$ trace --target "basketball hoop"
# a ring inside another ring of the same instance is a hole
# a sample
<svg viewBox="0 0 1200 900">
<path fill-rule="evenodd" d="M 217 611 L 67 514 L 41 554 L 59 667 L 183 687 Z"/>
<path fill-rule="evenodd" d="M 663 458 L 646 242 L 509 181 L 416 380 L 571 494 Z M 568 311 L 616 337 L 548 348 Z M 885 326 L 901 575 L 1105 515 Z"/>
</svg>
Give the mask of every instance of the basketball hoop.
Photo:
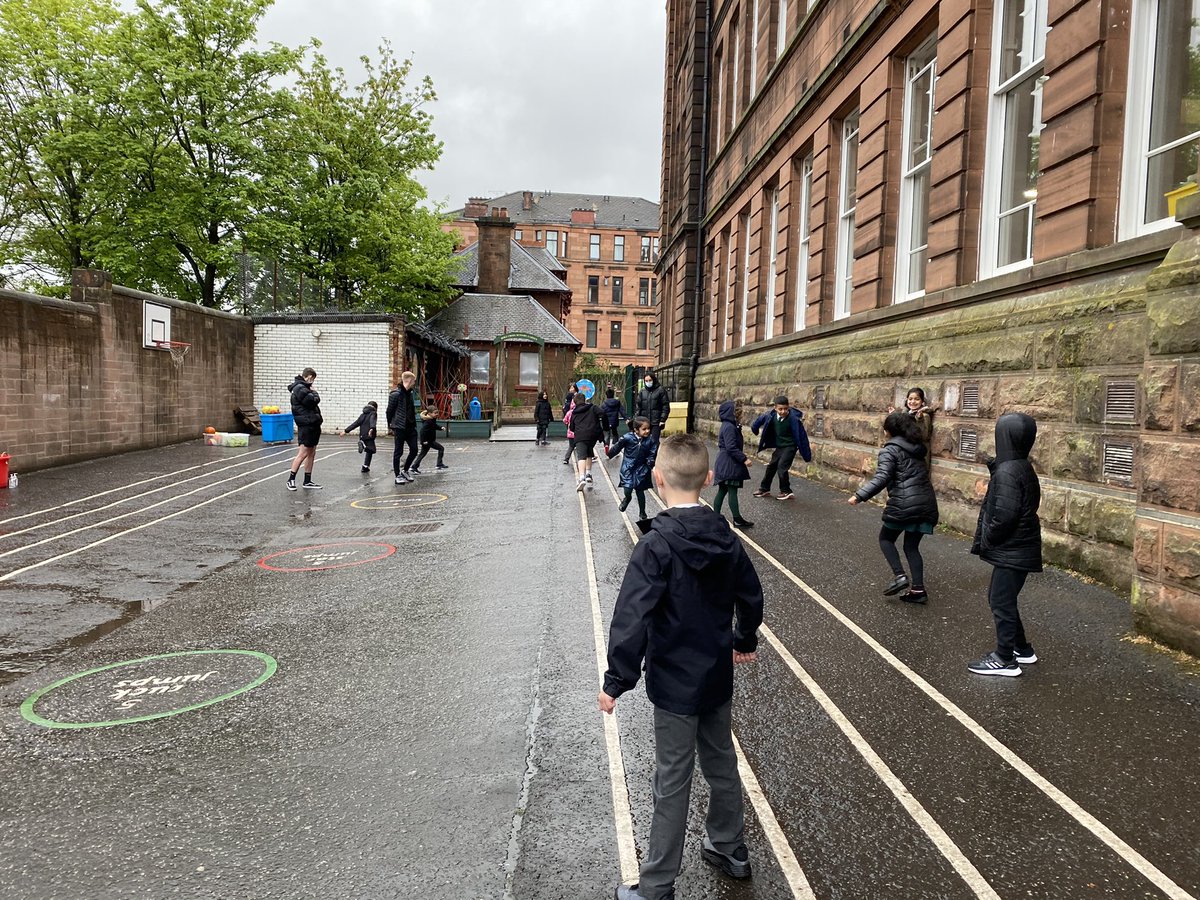
<svg viewBox="0 0 1200 900">
<path fill-rule="evenodd" d="M 168 341 L 154 341 L 155 345 L 160 349 L 168 350 L 171 355 L 173 364 L 177 370 L 181 369 L 183 364 L 183 360 L 190 350 L 191 344 L 186 342 Z"/>
</svg>

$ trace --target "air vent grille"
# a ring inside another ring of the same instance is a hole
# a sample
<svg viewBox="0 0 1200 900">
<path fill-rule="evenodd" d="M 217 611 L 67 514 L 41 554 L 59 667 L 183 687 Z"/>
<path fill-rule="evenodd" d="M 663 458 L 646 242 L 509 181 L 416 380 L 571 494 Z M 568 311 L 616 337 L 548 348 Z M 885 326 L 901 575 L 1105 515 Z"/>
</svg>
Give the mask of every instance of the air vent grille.
<svg viewBox="0 0 1200 900">
<path fill-rule="evenodd" d="M 814 408 L 819 409 L 825 408 L 826 404 L 826 388 L 822 386 L 815 389 L 814 402 Z"/>
<path fill-rule="evenodd" d="M 1109 443 L 1105 442 L 1103 452 L 1103 477 L 1108 480 L 1126 483 L 1132 483 L 1133 477 L 1134 451 L 1132 445 Z"/>
<path fill-rule="evenodd" d="M 1107 384 L 1105 400 L 1105 422 L 1132 424 L 1137 423 L 1137 383 L 1133 381 L 1112 381 Z"/>
<path fill-rule="evenodd" d="M 961 414 L 973 416 L 978 415 L 979 411 L 979 384 L 965 384 L 962 387 L 960 410 L 961 408 Z"/>
<path fill-rule="evenodd" d="M 963 429 L 960 433 L 958 447 L 958 455 L 959 459 L 976 460 L 978 453 L 978 434 L 975 430 L 969 429 Z"/>
<path fill-rule="evenodd" d="M 814 415 L 813 426 L 814 434 L 819 435 L 825 435 L 825 417 L 820 414 Z"/>
</svg>

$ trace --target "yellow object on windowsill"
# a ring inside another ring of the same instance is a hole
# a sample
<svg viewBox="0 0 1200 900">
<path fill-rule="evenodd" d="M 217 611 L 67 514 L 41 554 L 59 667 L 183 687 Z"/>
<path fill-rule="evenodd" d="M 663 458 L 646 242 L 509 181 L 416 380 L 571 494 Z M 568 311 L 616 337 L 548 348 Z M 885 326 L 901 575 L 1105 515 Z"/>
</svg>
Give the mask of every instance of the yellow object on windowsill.
<svg viewBox="0 0 1200 900">
<path fill-rule="evenodd" d="M 1191 195 L 1200 190 L 1200 186 L 1194 181 L 1190 182 L 1186 182 L 1179 187 L 1171 191 L 1165 192 L 1164 195 L 1167 201 L 1169 217 L 1174 218 L 1176 214 L 1176 208 L 1178 200 Z"/>
</svg>

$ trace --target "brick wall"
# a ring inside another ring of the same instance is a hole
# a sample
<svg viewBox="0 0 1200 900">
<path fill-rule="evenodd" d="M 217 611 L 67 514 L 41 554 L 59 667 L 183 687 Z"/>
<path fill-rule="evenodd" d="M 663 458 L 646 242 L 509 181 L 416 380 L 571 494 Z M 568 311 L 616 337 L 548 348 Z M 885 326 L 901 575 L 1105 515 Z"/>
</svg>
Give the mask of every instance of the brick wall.
<svg viewBox="0 0 1200 900">
<path fill-rule="evenodd" d="M 73 274 L 71 302 L 0 290 L 0 447 L 12 455 L 14 472 L 28 471 L 128 450 L 143 449 L 193 439 L 209 424 L 221 430 L 234 428 L 233 406 L 249 399 L 252 379 L 253 331 L 249 319 L 114 286 L 105 272 L 77 269 Z M 146 299 L 171 308 L 171 339 L 193 345 L 178 370 L 167 352 L 142 347 L 143 303 Z"/>
<path fill-rule="evenodd" d="M 279 405 L 284 412 L 290 411 L 289 384 L 308 366 L 319 373 L 314 386 L 321 397 L 322 431 L 331 433 L 351 423 L 370 399 L 379 403 L 381 419 L 386 410 L 388 396 L 398 380 L 399 369 L 396 363 L 403 355 L 393 349 L 402 338 L 403 326 L 400 320 L 387 316 L 312 316 L 298 322 L 273 321 L 271 316 L 257 319 L 254 325 L 254 402 L 256 406 Z"/>
</svg>

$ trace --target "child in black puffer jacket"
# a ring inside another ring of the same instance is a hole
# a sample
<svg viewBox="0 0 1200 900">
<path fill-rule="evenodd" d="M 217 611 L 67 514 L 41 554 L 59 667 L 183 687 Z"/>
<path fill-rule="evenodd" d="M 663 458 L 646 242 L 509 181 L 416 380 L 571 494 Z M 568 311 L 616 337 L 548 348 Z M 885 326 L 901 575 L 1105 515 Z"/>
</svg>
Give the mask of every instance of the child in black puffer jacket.
<svg viewBox="0 0 1200 900">
<path fill-rule="evenodd" d="M 420 430 L 419 437 L 421 449 L 411 470 L 412 473 L 421 474 L 419 465 L 430 449 L 437 450 L 436 471 L 448 470 L 448 466 L 444 464 L 444 446 L 437 441 L 437 432 L 447 430 L 444 426 L 438 424 L 438 413 L 434 397 L 430 396 L 426 398 L 425 408 L 420 413 Z"/>
<path fill-rule="evenodd" d="M 376 451 L 377 421 L 377 413 L 378 405 L 376 401 L 369 401 L 364 407 L 359 417 L 338 434 L 346 434 L 358 429 L 360 435 L 359 452 L 364 453 L 364 457 L 360 472 L 365 473 L 369 472 L 371 460 Z"/>
<path fill-rule="evenodd" d="M 541 391 L 535 404 L 534 413 L 534 420 L 537 427 L 535 445 L 548 445 L 548 425 L 553 421 L 551 404 L 545 391 Z"/>
<path fill-rule="evenodd" d="M 897 411 L 888 415 L 883 424 L 888 440 L 880 451 L 875 476 L 849 499 L 851 506 L 866 501 L 886 488 L 888 493 L 879 540 L 880 547 L 895 576 L 883 593 L 887 596 L 903 593 L 901 600 L 923 604 L 928 600 L 923 577 L 923 561 L 918 547 L 923 535 L 932 533 L 938 521 L 939 511 L 925 461 L 926 450 L 921 441 L 921 434 L 915 420 L 906 412 Z M 911 581 L 904 571 L 895 544 L 901 533 L 905 534 L 904 551 L 912 573 Z"/>
</svg>

